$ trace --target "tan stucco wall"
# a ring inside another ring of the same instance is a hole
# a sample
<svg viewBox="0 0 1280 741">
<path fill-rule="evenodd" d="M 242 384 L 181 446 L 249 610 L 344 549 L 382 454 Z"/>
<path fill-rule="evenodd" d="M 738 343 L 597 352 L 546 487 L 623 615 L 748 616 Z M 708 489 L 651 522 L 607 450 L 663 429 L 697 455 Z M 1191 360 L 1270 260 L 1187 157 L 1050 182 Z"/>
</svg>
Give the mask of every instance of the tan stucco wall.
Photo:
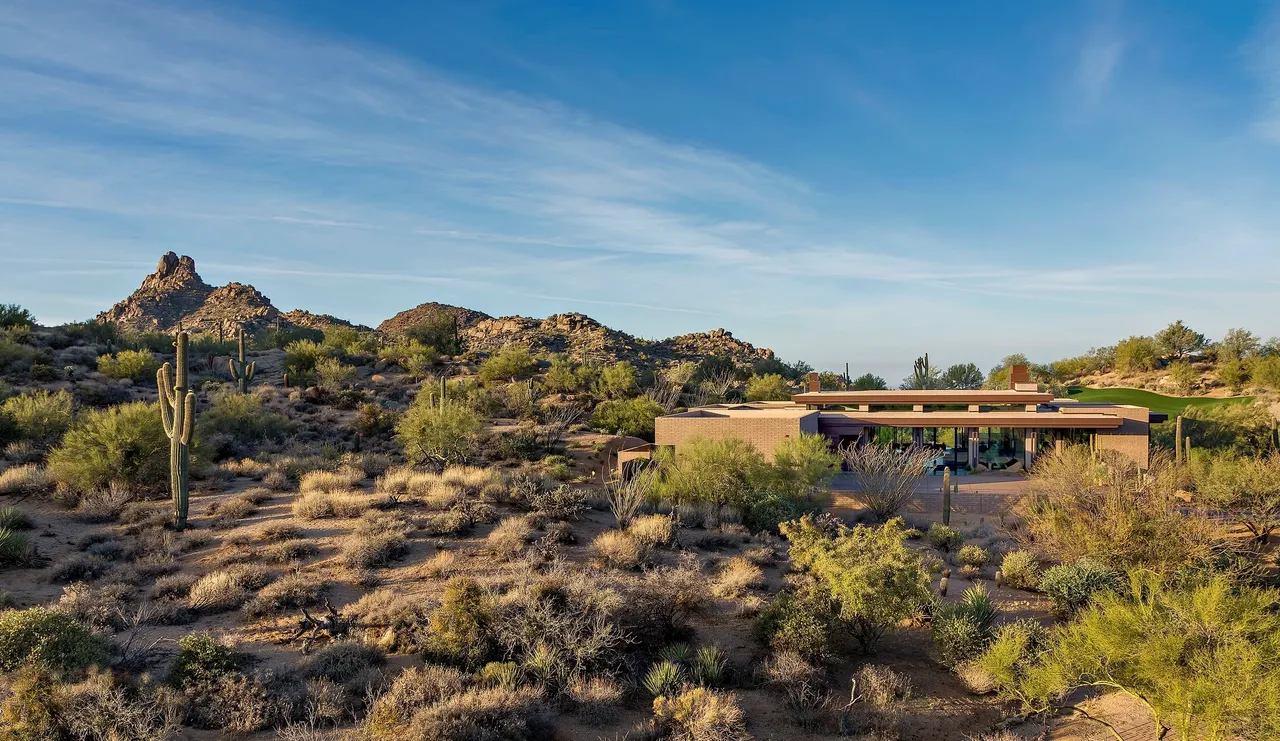
<svg viewBox="0 0 1280 741">
<path fill-rule="evenodd" d="M 748 416 L 730 417 L 657 417 L 655 424 L 655 445 L 679 447 L 691 438 L 721 439 L 735 437 L 752 444 L 767 458 L 771 460 L 775 449 L 783 440 L 798 436 L 802 432 L 818 433 L 818 413 L 802 416 L 752 418 Z"/>
<path fill-rule="evenodd" d="M 1149 465 L 1149 409 L 1134 407 L 1111 407 L 1105 412 L 1125 419 L 1120 428 L 1113 430 L 1099 430 L 1095 436 L 1100 450 L 1113 450 L 1128 456 L 1144 469 Z"/>
</svg>

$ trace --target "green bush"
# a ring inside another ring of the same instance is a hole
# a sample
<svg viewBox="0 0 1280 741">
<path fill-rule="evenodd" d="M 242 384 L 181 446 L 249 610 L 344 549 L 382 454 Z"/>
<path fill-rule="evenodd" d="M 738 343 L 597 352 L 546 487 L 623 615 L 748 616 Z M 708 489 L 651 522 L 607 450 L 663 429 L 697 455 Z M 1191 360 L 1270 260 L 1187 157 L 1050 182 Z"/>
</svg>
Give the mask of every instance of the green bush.
<svg viewBox="0 0 1280 741">
<path fill-rule="evenodd" d="M 790 556 L 793 566 L 811 574 L 838 605 L 840 617 L 850 625 L 851 631 L 866 652 L 871 652 L 884 632 L 900 621 L 917 613 L 930 600 L 929 577 L 921 566 L 920 556 L 905 545 L 906 531 L 901 519 L 895 518 L 877 528 L 859 526 L 851 529 L 839 523 L 829 525 L 807 515 L 801 520 L 781 525 L 782 534 L 791 543 Z"/>
<path fill-rule="evenodd" d="M 291 376 L 315 373 L 319 361 L 337 356 L 340 352 L 334 348 L 313 340 L 304 339 L 289 343 L 285 348 L 284 364 Z"/>
<path fill-rule="evenodd" d="M 431 613 L 424 648 L 428 657 L 437 661 L 474 669 L 482 666 L 492 655 L 496 647 L 487 627 L 493 608 L 492 599 L 482 587 L 471 579 L 459 577 L 449 581 L 440 606 Z"/>
<path fill-rule="evenodd" d="M 610 399 L 626 399 L 636 396 L 639 392 L 638 374 L 634 366 L 627 361 L 619 361 L 602 369 L 596 382 L 597 393 Z"/>
<path fill-rule="evenodd" d="M 48 392 L 41 389 L 33 392 L 9 398 L 0 405 L 0 415 L 5 416 L 15 424 L 21 437 L 43 447 L 51 446 L 57 443 L 73 422 L 73 397 L 68 391 Z"/>
<path fill-rule="evenodd" d="M 211 406 L 199 414 L 197 428 L 204 435 L 227 435 L 239 442 L 244 443 L 282 440 L 290 428 L 290 423 L 284 416 L 266 409 L 260 397 L 253 394 L 242 394 L 232 391 L 224 391 L 214 394 Z"/>
<path fill-rule="evenodd" d="M 1098 595 L 1119 590 L 1122 584 L 1121 578 L 1116 572 L 1097 561 L 1086 557 L 1080 559 L 1073 563 L 1058 565 L 1045 571 L 1040 580 L 1039 589 L 1054 602 L 1055 608 L 1060 614 L 1067 615 L 1073 614 L 1083 608 Z"/>
<path fill-rule="evenodd" d="M 665 409 L 655 401 L 646 396 L 640 396 L 629 399 L 609 400 L 598 404 L 591 419 L 592 427 L 612 433 L 616 432 L 651 439 L 654 433 L 655 418 L 666 413 Z"/>
<path fill-rule="evenodd" d="M 136 402 L 100 410 L 90 410 L 67 432 L 61 444 L 49 454 L 48 469 L 61 488 L 74 492 L 86 493 L 105 488 L 114 483 L 144 494 L 164 491 L 169 479 L 168 438 L 164 432 L 158 407 L 152 404 Z"/>
<path fill-rule="evenodd" d="M 177 639 L 178 654 L 170 673 L 170 681 L 176 686 L 181 687 L 193 682 L 237 671 L 244 661 L 244 656 L 209 632 L 195 632 Z"/>
<path fill-rule="evenodd" d="M 757 616 L 754 627 L 756 638 L 777 652 L 793 652 L 811 660 L 821 662 L 829 655 L 830 637 L 838 617 L 832 611 L 832 603 L 830 599 L 814 590 L 802 590 L 798 592 L 782 591 Z"/>
<path fill-rule="evenodd" d="M 447 402 L 442 406 L 424 402 L 421 394 L 400 419 L 396 427 L 398 436 L 407 458 L 414 464 L 429 463 L 442 466 L 463 463 L 475 455 L 479 441 L 485 429 L 484 422 L 476 412 L 460 403 Z"/>
<path fill-rule="evenodd" d="M 349 385 L 356 380 L 358 374 L 355 367 L 343 363 L 336 358 L 321 358 L 315 362 L 315 371 L 317 378 L 317 382 L 320 386 L 330 389 L 338 389 Z"/>
<path fill-rule="evenodd" d="M 322 330 L 303 327 L 295 326 L 291 327 L 282 327 L 278 330 L 273 328 L 255 335 L 251 338 L 253 347 L 257 349 L 284 349 L 296 342 L 305 341 L 316 343 L 321 343 L 324 337 Z"/>
<path fill-rule="evenodd" d="M 1021 700 L 1030 705 L 1032 700 L 1022 694 L 1029 673 L 1041 659 L 1042 655 L 1051 645 L 1052 635 L 1048 629 L 1034 619 L 1024 618 L 1000 627 L 987 649 L 977 660 L 978 666 L 991 676 L 997 689 L 1005 699 Z"/>
<path fill-rule="evenodd" d="M 957 552 L 956 559 L 960 564 L 977 568 L 980 568 L 986 565 L 990 559 L 990 554 L 980 546 L 969 544 L 961 547 Z"/>
<path fill-rule="evenodd" d="M 519 347 L 511 347 L 501 351 L 482 362 L 477 371 L 479 377 L 487 385 L 527 379 L 533 376 L 537 369 L 537 364 L 527 348 Z"/>
<path fill-rule="evenodd" d="M 15 329 L 32 329 L 35 324 L 34 316 L 27 310 L 16 304 L 0 304 L 0 329 L 10 330 Z"/>
<path fill-rule="evenodd" d="M 788 382 L 782 375 L 776 374 L 760 375 L 753 376 L 746 382 L 746 401 L 787 401 L 791 399 L 793 392 Z"/>
<path fill-rule="evenodd" d="M 1117 343 L 1115 353 L 1115 368 L 1122 374 L 1128 374 L 1154 370 L 1159 364 L 1160 352 L 1155 342 L 1150 337 L 1132 336 L 1127 339 Z"/>
<path fill-rule="evenodd" d="M 941 603 L 936 606 L 932 618 L 932 633 L 941 664 L 953 668 L 980 656 L 994 637 L 994 623 L 997 611 L 984 586 L 978 584 L 966 590 L 959 601 L 954 603 Z"/>
<path fill-rule="evenodd" d="M 8 610 L 0 613 L 0 671 L 9 672 L 24 666 L 38 666 L 59 674 L 74 673 L 95 664 L 104 664 L 111 654 L 106 641 L 94 635 L 88 627 L 66 612 L 38 606 L 23 610 Z"/>
<path fill-rule="evenodd" d="M 130 379 L 136 382 L 140 382 L 154 377 L 161 364 L 154 356 L 151 351 L 145 350 L 122 350 L 113 358 L 110 354 L 100 356 L 98 360 L 98 371 L 109 378 L 118 379 Z"/>
<path fill-rule="evenodd" d="M 1004 584 L 1012 588 L 1028 590 L 1036 588 L 1040 580 L 1040 569 L 1037 559 L 1030 551 L 1018 550 L 1009 553 L 1004 556 L 1001 563 L 1001 569 Z"/>
<path fill-rule="evenodd" d="M 459 331 L 459 324 L 456 316 L 444 311 L 434 311 L 406 330 L 405 335 L 409 340 L 434 349 L 440 353 L 452 356 L 463 352 L 463 343 Z"/>
<path fill-rule="evenodd" d="M 579 366 L 566 356 L 562 355 L 555 355 L 552 359 L 549 367 L 541 379 L 542 383 L 547 390 L 553 393 L 574 393 L 584 389 L 583 380 L 578 372 Z"/>
<path fill-rule="evenodd" d="M 958 549 L 963 544 L 964 538 L 959 532 L 952 528 L 938 523 L 932 523 L 926 535 L 926 539 L 929 544 L 946 552 Z"/>
</svg>

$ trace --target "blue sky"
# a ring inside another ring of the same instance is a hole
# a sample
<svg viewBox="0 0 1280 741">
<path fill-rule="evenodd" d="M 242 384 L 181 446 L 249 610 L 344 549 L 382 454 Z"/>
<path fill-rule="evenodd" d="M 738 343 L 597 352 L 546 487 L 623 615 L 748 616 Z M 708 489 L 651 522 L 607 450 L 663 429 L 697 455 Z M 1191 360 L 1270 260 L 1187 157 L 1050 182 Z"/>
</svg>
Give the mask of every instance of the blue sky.
<svg viewBox="0 0 1280 741">
<path fill-rule="evenodd" d="M 1280 334 L 1280 5 L 1263 3 L 1081 3 L 611 2 L 390 2 L 386 0 L 225 0 L 217 2 L 0 2 L 0 301 L 22 303 L 48 323 L 89 317 L 133 290 L 165 250 L 193 255 L 205 280 L 251 282 L 283 309 L 299 307 L 371 324 L 425 300 L 456 303 L 497 315 L 578 311 L 645 338 L 723 327 L 788 359 L 900 378 L 922 351 L 939 364 L 974 361 L 986 368 L 1011 351 L 1048 361 L 1182 319 L 1213 337 L 1243 325 L 1264 336 Z"/>
</svg>

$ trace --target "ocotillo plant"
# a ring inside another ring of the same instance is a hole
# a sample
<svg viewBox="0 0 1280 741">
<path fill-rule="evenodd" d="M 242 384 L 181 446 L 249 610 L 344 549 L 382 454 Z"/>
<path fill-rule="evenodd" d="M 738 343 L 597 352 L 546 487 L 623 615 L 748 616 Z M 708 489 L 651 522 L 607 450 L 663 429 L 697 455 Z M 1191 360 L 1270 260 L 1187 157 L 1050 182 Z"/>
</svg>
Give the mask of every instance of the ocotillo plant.
<svg viewBox="0 0 1280 741">
<path fill-rule="evenodd" d="M 167 361 L 157 372 L 157 381 L 162 422 L 166 434 L 170 441 L 170 488 L 174 506 L 174 522 L 176 529 L 181 530 L 185 528 L 189 502 L 189 453 L 194 425 L 195 394 L 188 389 L 188 336 L 186 332 L 178 332 L 176 343 L 176 372 Z"/>
<path fill-rule="evenodd" d="M 232 377 L 236 380 L 238 389 L 242 394 L 247 393 L 248 387 L 256 371 L 256 361 L 246 363 L 245 344 L 245 333 L 242 326 L 238 333 L 238 362 L 234 359 L 229 359 L 229 367 Z"/>
<path fill-rule="evenodd" d="M 942 493 L 942 519 L 943 525 L 949 525 L 951 504 L 951 491 L 952 493 L 950 468 L 946 467 L 943 472 Z"/>
<path fill-rule="evenodd" d="M 1175 425 L 1175 462 L 1180 463 L 1184 462 L 1183 451 L 1183 419 L 1181 415 L 1177 415 Z"/>
</svg>

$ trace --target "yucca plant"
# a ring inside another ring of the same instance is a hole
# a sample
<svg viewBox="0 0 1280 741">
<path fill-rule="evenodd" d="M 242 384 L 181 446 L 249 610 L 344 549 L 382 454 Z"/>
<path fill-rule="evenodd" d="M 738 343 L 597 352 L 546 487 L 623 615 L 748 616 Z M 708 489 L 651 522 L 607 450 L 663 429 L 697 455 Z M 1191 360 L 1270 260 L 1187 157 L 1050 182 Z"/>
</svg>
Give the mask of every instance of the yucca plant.
<svg viewBox="0 0 1280 741">
<path fill-rule="evenodd" d="M 683 673 L 679 665 L 669 661 L 662 661 L 653 665 L 644 678 L 642 684 L 648 693 L 655 698 L 672 696 L 678 692 L 684 682 Z"/>
<path fill-rule="evenodd" d="M 34 553 L 25 534 L 6 528 L 0 527 L 0 566 L 6 566 L 25 565 L 31 562 L 34 557 Z"/>
<path fill-rule="evenodd" d="M 663 648 L 659 655 L 662 660 L 682 666 L 687 665 L 693 660 L 695 654 L 692 648 L 686 643 L 675 643 Z"/>
<path fill-rule="evenodd" d="M 514 688 L 520 684 L 520 667 L 514 662 L 490 662 L 483 667 L 478 674 L 477 678 L 480 683 L 488 686 L 504 688 Z"/>
<path fill-rule="evenodd" d="M 33 528 L 34 524 L 27 515 L 14 507 L 6 507 L 0 508 L 0 529 L 13 531 L 20 530 L 27 530 Z"/>
<path fill-rule="evenodd" d="M 727 665 L 727 658 L 722 650 L 715 646 L 707 646 L 698 649 L 694 655 L 691 664 L 691 670 L 693 681 L 700 686 L 708 688 L 716 688 L 723 684 Z"/>
</svg>

